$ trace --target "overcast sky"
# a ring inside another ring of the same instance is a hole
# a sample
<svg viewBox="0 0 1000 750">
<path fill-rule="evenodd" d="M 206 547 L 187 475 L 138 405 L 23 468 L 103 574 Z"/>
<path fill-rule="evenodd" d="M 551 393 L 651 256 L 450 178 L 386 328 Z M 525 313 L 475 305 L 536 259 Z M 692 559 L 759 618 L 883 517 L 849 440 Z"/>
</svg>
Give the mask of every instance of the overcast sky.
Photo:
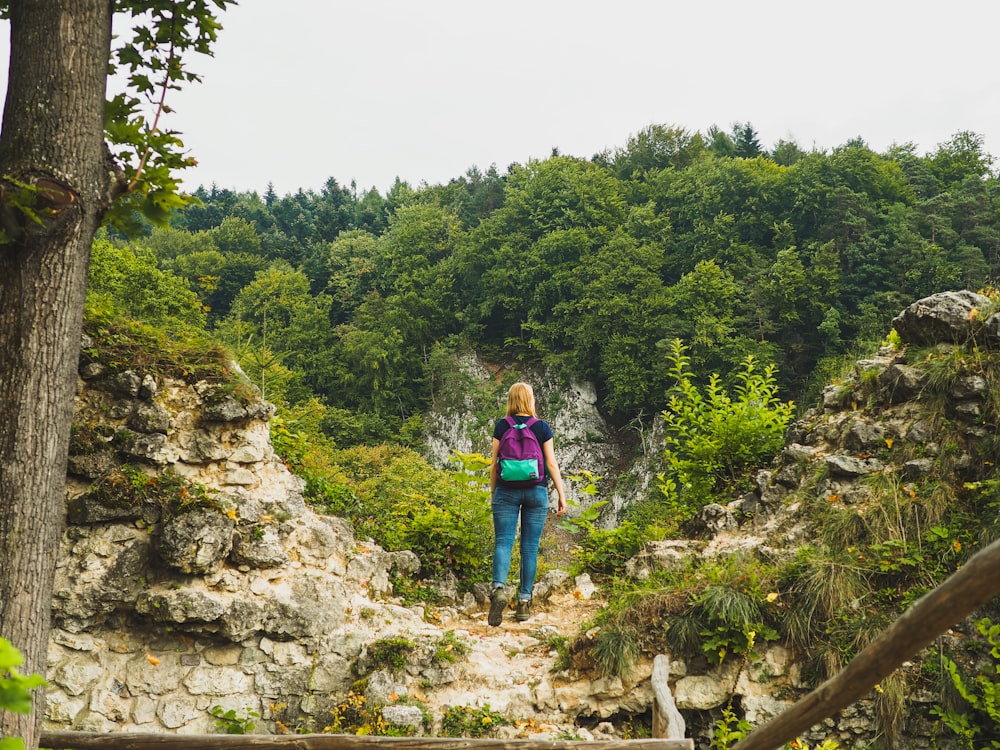
<svg viewBox="0 0 1000 750">
<path fill-rule="evenodd" d="M 186 172 L 185 186 L 209 185 L 262 192 L 271 181 L 279 194 L 321 187 L 328 177 L 385 192 L 397 176 L 413 185 L 444 183 L 475 165 L 482 169 L 547 157 L 555 146 L 564 154 L 585 157 L 624 145 L 630 135 L 655 122 L 703 132 L 713 123 L 728 131 L 734 122 L 752 122 L 766 148 L 781 138 L 796 140 L 802 148 L 830 149 L 858 135 L 877 151 L 895 143 L 914 142 L 923 154 L 963 129 L 981 134 L 988 152 L 1000 155 L 1000 64 L 997 59 L 1000 5 L 996 0 L 755 0 L 504 0 L 242 0 L 224 13 L 215 57 L 193 61 L 205 81 L 171 95 L 170 127 L 180 131 L 200 166 Z"/>
</svg>

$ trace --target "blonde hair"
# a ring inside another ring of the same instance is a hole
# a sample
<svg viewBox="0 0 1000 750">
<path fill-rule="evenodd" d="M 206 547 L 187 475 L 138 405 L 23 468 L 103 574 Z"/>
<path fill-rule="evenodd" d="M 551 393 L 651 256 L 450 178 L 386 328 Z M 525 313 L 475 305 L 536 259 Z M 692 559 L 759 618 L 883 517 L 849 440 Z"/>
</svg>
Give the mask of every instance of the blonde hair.
<svg viewBox="0 0 1000 750">
<path fill-rule="evenodd" d="M 516 414 L 527 414 L 533 416 L 537 416 L 535 412 L 535 401 L 532 387 L 528 384 L 523 382 L 518 382 L 511 386 L 508 393 L 507 416 L 512 416 Z"/>
</svg>

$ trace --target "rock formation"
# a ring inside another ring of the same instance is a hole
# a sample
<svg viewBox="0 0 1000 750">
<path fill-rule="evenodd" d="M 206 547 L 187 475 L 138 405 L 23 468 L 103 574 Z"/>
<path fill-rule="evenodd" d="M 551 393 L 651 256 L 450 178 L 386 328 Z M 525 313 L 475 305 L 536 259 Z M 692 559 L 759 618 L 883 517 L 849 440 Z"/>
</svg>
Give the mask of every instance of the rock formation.
<svg viewBox="0 0 1000 750">
<path fill-rule="evenodd" d="M 271 449 L 268 427 L 273 408 L 237 389 L 205 381 L 192 383 L 135 367 L 118 372 L 85 358 L 81 363 L 63 544 L 55 589 L 46 724 L 51 730 L 215 732 L 217 710 L 256 717 L 257 731 L 320 730 L 330 722 L 330 710 L 354 691 L 384 708 L 385 721 L 435 732 L 446 706 L 488 707 L 526 720 L 507 734 L 598 737 L 614 732 L 608 718 L 649 712 L 663 681 L 651 680 L 655 661 L 645 658 L 629 679 L 604 677 L 561 662 L 553 642 L 585 636 L 577 631 L 599 605 L 590 582 L 555 571 L 539 583 L 533 619 L 492 630 L 485 625 L 485 591 L 451 596 L 451 602 L 433 611 L 403 606 L 393 597 L 392 576 L 416 574 L 420 563 L 412 553 L 385 551 L 368 540 L 356 539 L 348 522 L 314 513 L 303 501 L 301 484 Z M 938 421 L 925 404 L 926 373 L 890 347 L 857 364 L 851 377 L 826 389 L 821 403 L 792 426 L 784 451 L 757 478 L 755 490 L 727 504 L 705 507 L 691 539 L 650 543 L 627 567 L 635 578 L 694 559 L 745 551 L 787 556 L 809 538 L 800 507 L 804 493 L 859 503 L 867 491 L 864 479 L 878 473 L 911 482 L 929 471 L 928 461 L 939 452 Z M 753 663 L 708 669 L 669 658 L 669 686 L 676 707 L 662 718 L 674 725 L 715 710 L 736 698 L 746 719 L 757 725 L 777 714 L 808 687 L 793 653 L 780 646 L 761 647 Z M 934 296 L 907 308 L 893 323 L 903 343 L 954 345 L 976 335 L 995 347 L 1000 340 L 1000 315 L 976 317 L 990 300 L 961 291 Z M 950 385 L 943 408 L 971 442 L 997 427 L 984 423 L 990 386 L 981 378 L 963 375 Z M 826 728 L 849 745 L 871 740 L 871 704 L 858 704 Z M 398 638 L 410 644 L 400 667 L 380 658 L 380 647 Z M 887 441 L 918 445 L 913 457 L 901 463 L 884 450 Z M 958 470 L 973 457 L 961 453 L 951 459 Z M 428 723 L 411 702 L 418 701 L 433 716 Z M 915 725 L 913 747 L 927 747 Z"/>
</svg>

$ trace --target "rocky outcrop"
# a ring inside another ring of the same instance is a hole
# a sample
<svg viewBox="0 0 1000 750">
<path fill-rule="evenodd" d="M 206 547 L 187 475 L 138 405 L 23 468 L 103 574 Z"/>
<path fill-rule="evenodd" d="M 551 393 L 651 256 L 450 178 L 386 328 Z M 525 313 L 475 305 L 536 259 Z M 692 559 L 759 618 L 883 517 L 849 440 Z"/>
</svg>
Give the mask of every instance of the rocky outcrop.
<svg viewBox="0 0 1000 750">
<path fill-rule="evenodd" d="M 682 570 L 694 560 L 737 554 L 753 554 L 772 561 L 790 558 L 802 546 L 816 542 L 803 507 L 811 502 L 857 509 L 872 497 L 872 479 L 916 493 L 947 450 L 947 467 L 959 476 L 994 460 L 986 440 L 998 430 L 995 398 L 983 377 L 974 372 L 953 373 L 933 383 L 921 363 L 929 349 L 942 358 L 961 359 L 959 347 L 972 341 L 982 347 L 998 347 L 1000 340 L 993 335 L 1000 317 L 989 298 L 969 291 L 937 295 L 914 303 L 892 321 L 901 345 L 883 347 L 874 358 L 858 361 L 847 378 L 826 388 L 821 403 L 790 426 L 785 447 L 767 470 L 759 472 L 754 490 L 724 506 L 706 506 L 693 528 L 697 539 L 650 542 L 627 566 L 627 573 L 641 580 L 660 570 Z M 789 707 L 808 690 L 796 656 L 780 646 L 759 644 L 754 659 L 744 671 L 728 663 L 706 673 L 681 665 L 686 674 L 672 688 L 677 707 L 683 710 L 710 710 L 735 699 L 752 725 L 759 725 Z M 843 747 L 874 745 L 875 702 L 861 701 L 803 738 L 814 742 L 837 737 Z M 928 710 L 913 710 L 906 726 L 906 747 L 923 748 L 944 746 L 933 728 L 924 718 Z M 908 696 L 911 706 L 929 708 L 938 698 L 922 691 Z"/>
<path fill-rule="evenodd" d="M 431 732 L 446 706 L 486 707 L 530 720 L 533 733 L 584 732 L 573 725 L 578 717 L 608 718 L 626 706 L 646 711 L 652 698 L 648 671 L 632 680 L 592 680 L 587 674 L 552 671 L 555 655 L 546 638 L 571 638 L 597 605 L 587 577 L 574 581 L 560 571 L 552 571 L 536 585 L 537 610 L 530 622 L 492 630 L 485 623 L 486 591 L 458 595 L 454 580 L 437 586 L 445 604 L 432 611 L 403 605 L 393 595 L 392 577 L 416 575 L 420 561 L 410 552 L 387 552 L 368 540 L 357 539 L 347 521 L 314 514 L 303 500 L 302 484 L 275 454 L 268 435 L 272 406 L 258 400 L 247 387 L 178 380 L 135 370 L 112 372 L 98 362 L 81 362 L 68 481 L 67 522 L 56 580 L 49 659 L 46 721 L 49 728 L 89 731 L 213 732 L 220 712 L 254 719 L 259 731 L 320 730 L 332 720 L 330 710 L 359 690 L 371 705 L 385 705 L 383 720 Z M 402 665 L 379 661 L 379 644 L 403 639 L 409 646 Z M 405 703 L 419 697 L 426 710 Z"/>
<path fill-rule="evenodd" d="M 1000 344 L 1000 316 L 993 314 L 989 316 L 982 313 L 990 308 L 991 302 L 985 295 L 966 290 L 941 293 L 919 300 L 906 308 L 892 320 L 892 326 L 904 343 L 917 345 L 952 344 L 963 344 L 978 336 L 986 346 Z"/>
<path fill-rule="evenodd" d="M 527 722 L 507 735 L 606 737 L 615 734 L 609 718 L 650 712 L 655 692 L 667 691 L 691 732 L 735 697 L 746 719 L 760 725 L 809 688 L 794 654 L 779 646 L 760 647 L 753 662 L 709 668 L 665 655 L 669 685 L 653 684 L 654 660 L 642 660 L 628 678 L 599 677 L 579 651 L 566 663 L 553 644 L 573 639 L 600 605 L 592 582 L 553 570 L 538 584 L 533 618 L 497 629 L 485 626 L 484 590 L 458 596 L 454 585 L 440 584 L 446 604 L 433 610 L 405 606 L 393 596 L 392 578 L 417 573 L 420 562 L 408 552 L 389 552 L 355 535 L 346 521 L 314 514 L 303 500 L 302 484 L 275 454 L 268 436 L 272 408 L 242 388 L 184 381 L 137 370 L 111 372 L 99 363 L 83 361 L 71 450 L 67 519 L 55 590 L 46 720 L 49 728 L 100 731 L 212 732 L 216 729 L 215 707 L 244 717 L 259 713 L 258 731 L 321 730 L 330 719 L 330 709 L 358 690 L 373 705 L 385 705 L 383 720 L 433 732 L 445 706 L 490 707 Z M 689 539 L 651 543 L 627 565 L 636 579 L 713 556 L 754 553 L 778 560 L 811 539 L 802 507 L 810 496 L 850 507 L 865 501 L 871 476 L 914 482 L 931 472 L 942 450 L 942 415 L 961 438 L 947 448 L 950 463 L 959 473 L 976 462 L 971 447 L 996 425 L 983 423 L 990 410 L 988 384 L 973 372 L 951 379 L 928 410 L 929 381 L 904 350 L 887 348 L 856 364 L 853 375 L 827 389 L 820 404 L 791 427 L 785 447 L 771 466 L 757 475 L 753 490 L 727 504 L 705 507 Z M 989 299 L 964 293 L 921 301 L 898 316 L 900 339 L 915 346 L 953 347 L 958 340 L 993 341 L 999 316 L 987 314 Z M 592 392 L 581 386 L 560 402 L 553 385 L 541 378 L 546 414 L 561 436 L 563 468 L 611 472 L 620 459 L 603 437 Z M 825 729 L 849 747 L 870 741 L 874 706 L 864 701 L 844 712 Z M 410 645 L 400 665 L 379 660 L 379 645 L 397 638 Z M 403 698 L 419 702 L 433 718 L 430 726 L 414 712 Z M 912 727 L 913 747 L 928 747 L 920 727 Z"/>
</svg>

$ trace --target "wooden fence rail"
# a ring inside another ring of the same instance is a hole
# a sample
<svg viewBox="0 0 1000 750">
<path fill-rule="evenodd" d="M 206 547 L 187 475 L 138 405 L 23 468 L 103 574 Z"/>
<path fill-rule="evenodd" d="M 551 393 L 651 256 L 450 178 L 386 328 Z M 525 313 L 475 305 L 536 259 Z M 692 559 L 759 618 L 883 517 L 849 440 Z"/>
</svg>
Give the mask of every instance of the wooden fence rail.
<svg viewBox="0 0 1000 750">
<path fill-rule="evenodd" d="M 844 670 L 801 699 L 781 714 L 737 743 L 731 750 L 774 750 L 795 739 L 802 733 L 861 698 L 892 672 L 954 624 L 1000 593 L 1000 539 L 976 554 L 942 584 L 921 598 L 866 648 L 854 658 Z"/>
<path fill-rule="evenodd" d="M 306 735 L 207 735 L 106 733 L 51 731 L 42 733 L 40 747 L 55 750 L 210 750 L 231 750 L 235 748 L 247 748 L 251 750 L 578 750 L 584 744 L 587 750 L 694 750 L 693 740 L 627 740 L 583 742 L 579 741 L 508 740 L 425 737 L 409 738 L 320 734 Z"/>
</svg>

